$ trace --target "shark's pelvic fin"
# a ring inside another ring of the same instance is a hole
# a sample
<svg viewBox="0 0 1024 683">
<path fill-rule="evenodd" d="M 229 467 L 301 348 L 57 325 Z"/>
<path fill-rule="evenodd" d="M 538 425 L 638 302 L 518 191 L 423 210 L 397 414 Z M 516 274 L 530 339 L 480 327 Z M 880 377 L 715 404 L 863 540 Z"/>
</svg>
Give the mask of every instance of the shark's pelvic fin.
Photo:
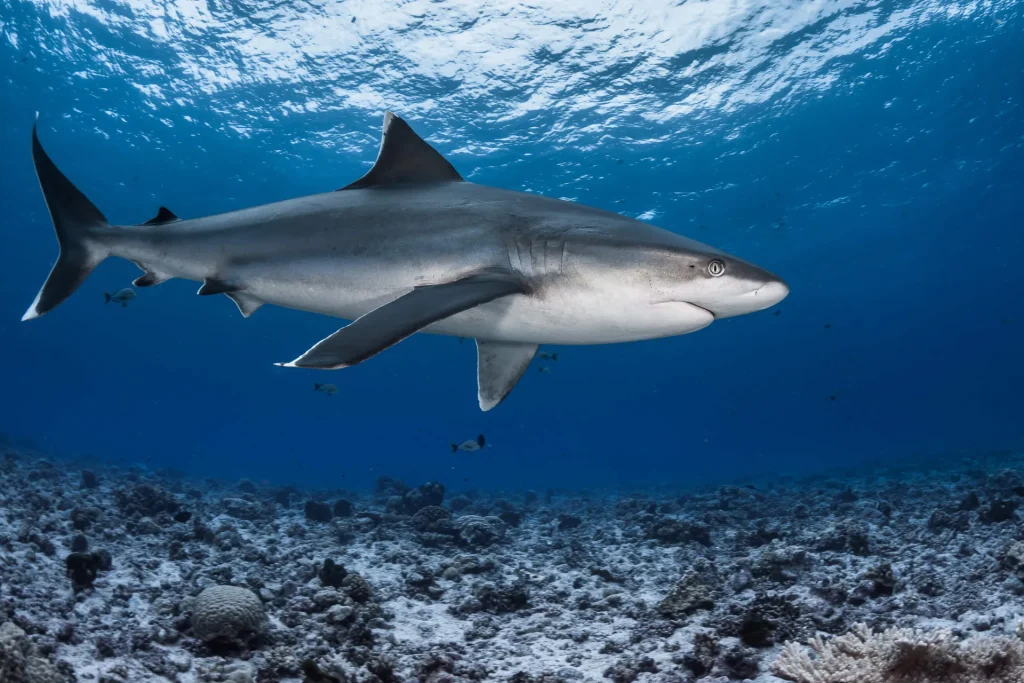
<svg viewBox="0 0 1024 683">
<path fill-rule="evenodd" d="M 222 280 L 214 278 L 206 278 L 197 292 L 198 295 L 203 296 L 232 293 L 239 291 L 239 287 Z"/>
<path fill-rule="evenodd" d="M 410 292 L 364 315 L 320 342 L 294 361 L 277 364 L 281 366 L 326 369 L 339 369 L 360 363 L 435 322 L 500 297 L 528 291 L 523 282 L 508 274 L 487 272 L 474 275 L 449 283 L 416 287 Z"/>
<path fill-rule="evenodd" d="M 340 189 L 344 190 L 390 186 L 402 183 L 425 183 L 463 180 L 452 164 L 413 131 L 405 121 L 389 111 L 385 114 L 381 144 L 377 159 L 373 167 L 361 178 Z"/>
<path fill-rule="evenodd" d="M 226 296 L 234 302 L 243 316 L 243 317 L 248 318 L 265 303 L 251 295 L 244 292 L 227 292 Z"/>
<path fill-rule="evenodd" d="M 503 401 L 525 372 L 538 350 L 538 344 L 487 341 L 476 339 L 478 354 L 478 399 L 481 410 L 488 411 Z"/>
<path fill-rule="evenodd" d="M 175 214 L 165 207 L 161 206 L 156 216 L 141 225 L 160 225 L 180 220 Z"/>
</svg>

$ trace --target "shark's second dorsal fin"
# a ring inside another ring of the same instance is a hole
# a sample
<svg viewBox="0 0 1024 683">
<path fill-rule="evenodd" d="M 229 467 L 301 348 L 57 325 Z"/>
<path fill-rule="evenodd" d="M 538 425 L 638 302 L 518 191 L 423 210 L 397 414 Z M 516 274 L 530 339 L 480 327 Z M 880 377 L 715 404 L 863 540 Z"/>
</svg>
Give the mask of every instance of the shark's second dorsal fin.
<svg viewBox="0 0 1024 683">
<path fill-rule="evenodd" d="M 158 211 L 157 215 L 153 218 L 142 224 L 144 225 L 159 225 L 179 220 L 178 216 L 165 207 L 161 206 Z"/>
<path fill-rule="evenodd" d="M 404 120 L 389 111 L 385 114 L 381 146 L 375 164 L 363 177 L 340 189 L 343 190 L 391 186 L 402 183 L 422 183 L 452 181 L 462 181 L 463 179 L 451 164 L 438 152 L 414 132 Z"/>
</svg>

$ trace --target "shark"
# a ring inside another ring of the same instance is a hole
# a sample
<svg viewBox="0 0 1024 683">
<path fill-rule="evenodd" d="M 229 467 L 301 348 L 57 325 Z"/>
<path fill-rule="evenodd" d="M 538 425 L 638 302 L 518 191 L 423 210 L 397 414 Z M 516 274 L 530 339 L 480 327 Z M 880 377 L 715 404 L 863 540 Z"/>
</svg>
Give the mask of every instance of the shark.
<svg viewBox="0 0 1024 683">
<path fill-rule="evenodd" d="M 38 140 L 38 114 L 32 129 L 32 152 L 35 169 L 60 247 L 55 264 L 22 320 L 38 318 L 66 300 L 101 262 L 111 256 L 133 261 L 143 273 L 132 284 L 144 289 L 178 277 L 199 283 L 199 296 L 227 295 L 246 319 L 266 303 L 352 321 L 281 367 L 337 370 L 361 363 L 416 333 L 448 335 L 477 341 L 477 401 L 484 412 L 502 403 L 527 369 L 541 345 L 588 345 L 632 342 L 693 333 L 718 320 L 770 308 L 789 295 L 787 283 L 763 268 L 676 233 L 626 216 L 573 202 L 469 182 L 401 117 L 387 111 L 376 163 L 362 177 L 336 190 L 200 218 L 182 219 L 163 206 L 153 218 L 139 225 L 113 225 L 55 165 Z"/>
</svg>

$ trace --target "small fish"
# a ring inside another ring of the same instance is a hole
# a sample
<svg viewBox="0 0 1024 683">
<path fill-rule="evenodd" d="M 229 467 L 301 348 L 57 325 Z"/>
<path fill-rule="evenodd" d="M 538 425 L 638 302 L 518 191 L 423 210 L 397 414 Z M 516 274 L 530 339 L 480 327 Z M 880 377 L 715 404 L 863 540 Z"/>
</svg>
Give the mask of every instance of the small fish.
<svg viewBox="0 0 1024 683">
<path fill-rule="evenodd" d="M 537 371 L 543 374 L 550 374 L 551 371 L 549 367 L 545 366 L 540 366 Z"/>
<path fill-rule="evenodd" d="M 454 453 L 458 451 L 472 452 L 482 449 L 485 445 L 486 442 L 484 434 L 480 434 L 476 440 L 467 440 L 460 444 L 451 443 L 452 452 Z"/>
<path fill-rule="evenodd" d="M 552 361 L 558 361 L 558 353 L 540 352 L 536 355 L 543 360 Z"/>
<path fill-rule="evenodd" d="M 122 307 L 126 307 L 128 302 L 136 298 L 136 293 L 131 287 L 121 289 L 112 294 L 104 292 L 105 303 L 115 302 L 116 303 L 120 303 Z"/>
<path fill-rule="evenodd" d="M 335 394 L 338 390 L 335 384 L 326 384 L 314 383 L 314 392 L 321 392 L 325 393 L 330 396 Z"/>
<path fill-rule="evenodd" d="M 831 325 L 830 323 L 826 323 L 824 326 L 825 329 L 831 329 Z"/>
</svg>

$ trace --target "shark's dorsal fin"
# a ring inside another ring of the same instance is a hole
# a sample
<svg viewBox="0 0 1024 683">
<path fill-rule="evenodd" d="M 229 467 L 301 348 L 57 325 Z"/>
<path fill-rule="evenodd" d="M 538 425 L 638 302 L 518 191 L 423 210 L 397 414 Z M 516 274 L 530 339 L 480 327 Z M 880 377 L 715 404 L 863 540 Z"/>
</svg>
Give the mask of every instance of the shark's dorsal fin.
<svg viewBox="0 0 1024 683">
<path fill-rule="evenodd" d="M 344 190 L 391 186 L 403 183 L 420 183 L 462 181 L 463 179 L 451 164 L 438 152 L 414 132 L 404 120 L 389 111 L 385 114 L 381 145 L 375 165 L 361 178 L 340 189 Z"/>
<path fill-rule="evenodd" d="M 158 211 L 157 215 L 153 218 L 142 224 L 144 225 L 158 225 L 176 221 L 180 219 L 175 214 L 165 207 L 161 206 Z"/>
</svg>

